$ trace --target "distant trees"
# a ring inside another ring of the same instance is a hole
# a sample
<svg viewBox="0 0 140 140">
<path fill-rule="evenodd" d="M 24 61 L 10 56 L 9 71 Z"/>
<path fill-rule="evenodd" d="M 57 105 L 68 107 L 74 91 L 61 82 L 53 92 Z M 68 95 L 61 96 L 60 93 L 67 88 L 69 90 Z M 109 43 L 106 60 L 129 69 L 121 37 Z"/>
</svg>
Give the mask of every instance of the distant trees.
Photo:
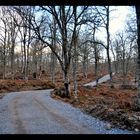
<svg viewBox="0 0 140 140">
<path fill-rule="evenodd" d="M 21 25 L 22 29 L 21 32 L 23 39 L 22 38 L 23 46 L 24 62 L 23 68 L 24 78 L 26 80 L 28 80 L 28 76 L 29 62 L 29 49 L 31 41 L 31 30 L 30 26 L 32 25 L 29 24 L 31 21 L 32 12 L 31 14 L 32 10 L 32 7 L 30 6 L 26 6 L 28 7 L 18 7 L 20 8 L 24 11 L 25 15 L 24 16 L 20 15 L 21 17 L 22 22 Z M 29 29 L 28 27 L 27 25 L 29 25 Z M 28 21 L 27 19 L 28 17 Z"/>
<path fill-rule="evenodd" d="M 2 27 L 1 28 L 0 41 L 1 39 L 1 58 L 3 70 L 3 71 L 2 75 L 4 80 L 6 73 L 6 65 L 7 61 L 6 63 L 7 57 L 7 49 L 8 51 L 7 44 L 7 39 L 9 36 L 7 29 L 8 30 L 7 22 L 7 18 L 4 17 L 4 16 L 6 12 L 5 13 L 5 9 L 3 6 L 1 9 L 1 14 L 2 18 L 1 16 L 1 21 L 4 26 Z"/>
<path fill-rule="evenodd" d="M 87 78 L 88 73 L 88 69 L 90 60 L 90 55 L 92 55 L 91 43 L 86 41 L 90 39 L 89 35 L 89 31 L 88 33 L 86 29 L 81 35 L 81 37 L 79 37 L 79 41 L 78 52 L 79 57 L 80 57 L 82 68 L 83 77 L 86 78 Z"/>
<path fill-rule="evenodd" d="M 129 34 L 125 32 L 126 33 L 122 32 L 120 33 L 118 33 L 113 43 L 114 51 L 114 52 L 116 56 L 114 63 L 115 63 L 115 68 L 117 73 L 121 73 L 123 77 L 123 83 L 122 83 L 124 86 L 128 84 L 127 82 L 126 84 L 126 78 L 128 71 L 130 63 L 130 61 L 133 55 L 135 44 L 136 46 L 135 39 L 136 38 L 130 38 Z"/>
<path fill-rule="evenodd" d="M 110 13 L 111 11 L 109 6 L 103 6 L 101 10 L 100 11 L 97 9 L 99 13 L 103 23 L 103 27 L 105 27 L 106 31 L 107 38 L 106 43 L 106 45 L 104 46 L 106 50 L 108 63 L 108 70 L 110 77 L 110 84 L 112 88 L 113 86 L 113 80 L 112 69 L 111 64 L 110 53 L 109 49 L 110 51 L 110 36 L 109 27 L 110 23 L 109 25 L 110 18 L 108 17 L 110 17 Z"/>
<path fill-rule="evenodd" d="M 2 42 L 1 46 L 3 46 L 3 49 L 1 50 L 3 61 L 2 59 L 3 63 L 3 79 L 4 79 L 6 75 L 6 70 L 7 72 L 6 68 L 7 60 L 8 58 L 10 62 L 10 68 L 11 68 L 10 72 L 12 76 L 12 79 L 14 79 L 14 66 L 15 56 L 15 52 L 16 40 L 18 32 L 18 29 L 14 21 L 17 17 L 17 16 L 14 12 L 9 9 L 9 7 L 1 7 L 1 21 L 3 26 L 1 26 L 1 44 Z M 9 54 L 9 58 L 8 56 Z"/>
<path fill-rule="evenodd" d="M 39 78 L 40 79 L 42 71 L 42 64 L 43 50 L 43 45 L 41 41 L 37 39 L 34 39 L 31 44 L 30 55 L 32 58 L 32 64 L 31 69 L 32 67 L 33 75 L 34 79 L 38 79 Z"/>
<path fill-rule="evenodd" d="M 50 47 L 51 51 L 54 53 L 58 60 L 61 66 L 64 76 L 64 83 L 66 91 L 66 96 L 69 96 L 70 92 L 69 84 L 69 71 L 71 60 L 71 51 L 74 45 L 73 45 L 76 35 L 78 25 L 83 24 L 82 22 L 85 22 L 85 18 L 83 21 L 82 17 L 83 17 L 86 10 L 87 10 L 87 6 L 86 6 L 81 7 L 78 12 L 77 7 L 77 6 L 54 6 L 42 6 L 38 9 L 45 12 L 49 15 L 52 15 L 53 18 L 50 19 L 49 17 L 42 16 L 42 18 L 40 22 L 40 26 L 37 22 L 35 18 L 36 17 L 32 15 L 32 20 L 30 23 L 36 35 L 46 46 Z M 49 33 L 45 34 L 48 36 L 46 37 L 42 36 L 42 34 L 40 33 L 42 26 L 42 25 L 46 27 L 46 29 L 49 29 L 50 24 L 52 24 L 52 21 L 55 21 L 55 23 L 58 27 L 59 38 L 60 39 L 56 40 L 61 42 L 62 51 L 61 56 L 62 54 L 62 58 L 57 52 L 55 47 L 54 49 L 54 45 L 48 40 L 46 39 L 50 39 L 54 40 L 53 35 L 52 37 Z M 22 9 L 15 7 L 15 8 L 21 16 L 26 15 L 26 13 Z M 48 19 L 48 21 L 47 26 L 42 24 L 44 20 L 46 22 L 44 19 Z M 24 16 L 26 19 L 26 20 L 30 19 L 28 17 Z M 72 23 L 73 27 L 71 25 Z"/>
<path fill-rule="evenodd" d="M 8 17 L 7 15 L 8 19 L 8 25 L 9 29 L 8 32 L 10 33 L 10 37 L 9 44 L 8 44 L 10 48 L 10 53 L 11 67 L 11 74 L 13 80 L 14 78 L 15 69 L 14 71 L 15 68 L 15 63 L 14 65 L 15 61 L 15 53 L 16 39 L 19 31 L 19 27 L 16 25 L 15 20 L 18 20 L 18 16 L 15 11 L 11 10 L 11 8 L 9 7 L 6 8 L 7 14 L 10 16 Z"/>
<path fill-rule="evenodd" d="M 113 86 L 112 78 L 113 78 L 112 72 L 115 65 L 116 74 L 120 72 L 123 76 L 123 85 L 127 84 L 127 74 L 129 70 L 131 62 L 134 64 L 133 60 L 136 61 L 137 57 L 136 32 L 135 26 L 131 26 L 133 22 L 127 22 L 127 32 L 119 33 L 112 40 L 110 37 L 110 33 L 109 29 L 110 25 L 110 14 L 112 10 L 109 6 L 8 6 L 4 7 L 0 7 L 1 12 L 0 23 L 1 21 L 0 32 L 0 65 L 2 68 L 0 75 L 3 79 L 9 77 L 13 79 L 18 71 L 20 73 L 22 78 L 26 80 L 30 79 L 31 74 L 34 79 L 41 78 L 42 71 L 46 70 L 46 75 L 47 73 L 49 78 L 55 85 L 56 81 L 56 73 L 62 73 L 67 98 L 70 96 L 70 82 L 73 78 L 73 84 L 75 98 L 77 95 L 78 84 L 77 81 L 77 74 L 80 74 L 79 70 L 81 70 L 83 74 L 83 77 L 88 78 L 89 71 L 94 73 L 96 78 L 97 85 L 99 77 L 102 73 L 108 72 L 110 76 L 110 85 Z M 105 35 L 104 39 L 98 37 L 98 32 L 103 30 L 105 31 Z M 113 58 L 110 52 L 112 50 Z M 102 58 L 100 57 L 102 52 Z"/>
<path fill-rule="evenodd" d="M 135 46 L 134 44 L 133 48 L 132 61 L 133 59 L 131 66 L 131 68 L 134 68 L 131 70 L 132 72 L 135 76 L 135 82 L 136 82 L 138 77 L 137 76 L 137 69 L 138 71 L 137 66 L 138 66 L 137 64 L 138 52 L 137 37 L 137 28 L 136 13 L 135 9 L 134 7 L 130 9 L 132 14 L 129 14 L 127 20 L 126 32 L 128 35 L 130 40 L 133 40 L 134 38 Z"/>
<path fill-rule="evenodd" d="M 32 14 L 33 10 L 31 6 L 19 6 L 16 8 L 20 8 L 25 13 L 24 16 L 18 13 L 20 12 L 14 8 L 16 7 L 10 7 L 10 10 L 8 11 L 13 11 L 18 15 L 18 19 L 17 19 L 13 17 L 14 19 L 14 23 L 19 29 L 19 34 L 18 34 L 21 44 L 21 51 L 23 56 L 22 67 L 22 72 L 24 75 L 24 79 L 27 80 L 28 80 L 29 64 L 29 56 L 30 58 L 29 54 L 30 46 L 31 42 L 34 37 L 32 33 L 31 28 L 29 23 L 31 22 L 32 18 Z M 27 19 L 28 17 L 28 21 Z"/>
</svg>

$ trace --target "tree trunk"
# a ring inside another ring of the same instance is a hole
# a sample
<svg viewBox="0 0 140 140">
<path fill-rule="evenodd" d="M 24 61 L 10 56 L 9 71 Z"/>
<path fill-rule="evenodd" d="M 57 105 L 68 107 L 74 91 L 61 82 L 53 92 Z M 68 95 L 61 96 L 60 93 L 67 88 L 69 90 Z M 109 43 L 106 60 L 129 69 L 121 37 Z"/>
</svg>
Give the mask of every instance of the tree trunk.
<svg viewBox="0 0 140 140">
<path fill-rule="evenodd" d="M 36 45 L 33 51 L 33 78 L 36 79 L 37 77 L 37 60 L 36 49 Z"/>
<path fill-rule="evenodd" d="M 55 83 L 55 66 L 56 68 L 55 60 L 55 56 L 53 52 L 51 52 L 51 67 L 50 65 L 51 69 L 51 80 L 54 85 Z"/>
<path fill-rule="evenodd" d="M 11 47 L 11 72 L 12 80 L 14 80 L 14 47 L 15 49 L 14 42 Z"/>
<path fill-rule="evenodd" d="M 86 55 L 84 53 L 83 62 L 83 75 L 87 80 L 87 70 L 86 59 Z"/>
<path fill-rule="evenodd" d="M 117 64 L 119 63 L 117 59 L 115 62 L 114 60 L 115 72 L 117 75 L 119 73 L 118 70 L 119 65 Z"/>
<path fill-rule="evenodd" d="M 56 65 L 55 67 L 56 63 L 56 57 L 54 53 L 52 51 L 51 54 L 51 79 L 53 84 L 55 84 L 55 69 Z M 52 42 L 52 46 L 56 51 L 56 29 L 57 31 L 56 26 L 56 21 L 54 15 L 53 18 L 53 24 L 52 22 L 53 26 L 52 33 L 52 39 L 53 37 Z"/>
<path fill-rule="evenodd" d="M 77 73 L 76 75 L 77 67 L 77 63 L 75 58 L 72 59 L 73 67 L 73 73 L 74 87 L 74 97 L 77 101 Z"/>
<path fill-rule="evenodd" d="M 113 87 L 113 83 L 112 72 L 111 63 L 109 51 L 109 44 L 110 40 L 109 27 L 109 5 L 107 8 L 107 22 L 106 26 L 107 38 L 107 49 L 106 47 L 107 52 L 108 66 L 108 70 L 110 77 L 110 83 L 111 87 Z"/>
<path fill-rule="evenodd" d="M 29 37 L 28 35 L 27 49 L 27 58 L 26 71 L 26 80 L 28 80 L 29 70 L 29 47 L 30 43 L 31 31 L 32 30 L 28 29 L 28 33 Z"/>
<path fill-rule="evenodd" d="M 111 50 L 113 55 L 114 61 L 113 65 L 114 63 L 114 70 L 117 75 L 118 72 L 118 64 L 117 60 L 115 56 L 115 54 L 113 50 L 113 46 L 111 44 Z"/>
<path fill-rule="evenodd" d="M 6 58 L 5 45 L 4 47 L 3 60 L 3 79 L 5 79 L 6 69 Z"/>
<path fill-rule="evenodd" d="M 26 80 L 28 80 L 29 68 L 29 46 L 27 46 L 27 58 L 26 71 Z"/>
<path fill-rule="evenodd" d="M 5 79 L 5 74 L 6 74 L 6 61 L 4 57 L 4 60 L 3 60 L 3 79 Z M 5 56 L 4 56 L 5 57 Z"/>
<path fill-rule="evenodd" d="M 97 48 L 97 44 L 94 44 L 94 50 L 95 64 L 95 73 L 96 81 L 96 85 L 98 85 L 98 70 L 99 72 L 98 65 L 98 55 Z M 93 31 L 93 41 L 95 41 L 95 34 L 96 28 L 94 26 Z"/>
<path fill-rule="evenodd" d="M 66 95 L 66 97 L 68 97 L 69 99 L 70 95 L 70 84 L 68 72 L 66 69 L 64 72 L 64 83 Z"/>
<path fill-rule="evenodd" d="M 22 40 L 21 42 L 21 73 L 24 73 L 24 53 L 22 44 Z"/>
<path fill-rule="evenodd" d="M 6 35 L 7 34 L 6 25 L 5 23 L 4 46 L 3 46 L 4 52 L 3 52 L 3 79 L 5 79 L 5 76 L 6 76 L 6 39 L 7 39 L 7 35 Z M 10 37 L 8 36 L 8 37 Z M 8 39 L 10 39 L 8 38 Z"/>
<path fill-rule="evenodd" d="M 107 53 L 108 65 L 108 70 L 110 77 L 110 81 L 109 79 L 111 87 L 113 87 L 112 72 L 111 63 L 109 52 L 109 49 L 107 47 Z"/>
<path fill-rule="evenodd" d="M 27 76 L 27 67 L 26 69 L 27 65 L 27 60 L 26 47 L 26 33 L 24 33 L 23 45 L 24 59 L 24 79 L 27 80 L 28 79 Z"/>
<path fill-rule="evenodd" d="M 96 85 L 98 85 L 98 59 L 97 50 L 96 46 L 97 48 L 96 44 L 94 47 L 95 59 L 95 73 L 96 81 Z"/>
<path fill-rule="evenodd" d="M 42 49 L 39 54 L 39 79 L 41 79 L 42 71 Z"/>
<path fill-rule="evenodd" d="M 122 61 L 122 66 L 123 78 L 123 85 L 126 85 L 126 79 L 125 66 L 126 62 L 125 61 L 125 50 L 123 45 L 123 50 L 122 54 L 123 52 Z"/>
<path fill-rule="evenodd" d="M 77 37 L 75 32 L 75 34 L 74 37 L 75 35 L 73 44 L 74 46 L 74 56 L 73 61 L 74 59 L 73 64 L 73 72 L 74 86 L 74 95 L 76 102 L 78 97 L 77 96 Z"/>
<path fill-rule="evenodd" d="M 137 60 L 138 68 L 138 91 L 137 104 L 140 109 L 140 6 L 135 6 L 136 10 L 137 24 L 137 31 L 138 37 L 137 41 L 138 47 L 138 62 Z"/>
</svg>

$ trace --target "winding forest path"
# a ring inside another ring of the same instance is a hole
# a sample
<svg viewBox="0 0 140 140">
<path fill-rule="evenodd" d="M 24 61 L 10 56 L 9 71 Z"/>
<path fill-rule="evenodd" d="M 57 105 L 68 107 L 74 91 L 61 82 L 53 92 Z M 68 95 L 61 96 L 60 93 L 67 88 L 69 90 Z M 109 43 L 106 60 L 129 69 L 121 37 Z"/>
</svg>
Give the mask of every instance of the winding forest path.
<svg viewBox="0 0 140 140">
<path fill-rule="evenodd" d="M 36 91 L 29 91 L 10 93 L 5 96 L 0 102 L 0 106 L 2 103 L 5 104 L 5 109 L 0 109 L 0 114 L 1 116 L 5 114 L 4 111 L 6 111 L 7 116 L 3 117 L 0 121 L 0 133 L 24 134 L 79 134 L 90 133 L 88 134 L 96 133 L 94 130 L 89 128 L 83 124 L 79 123 L 78 122 L 77 120 L 71 117 L 71 113 L 74 113 L 71 108 L 66 109 L 64 104 L 51 98 L 50 95 L 50 90 L 40 90 Z"/>
<path fill-rule="evenodd" d="M 80 109 L 75 108 L 70 105 L 60 101 L 54 99 L 50 97 L 50 92 L 53 90 L 49 89 L 51 90 L 42 90 L 30 91 L 14 92 L 10 93 L 3 97 L 0 101 L 0 134 L 55 134 L 116 134 L 120 133 L 121 134 L 125 134 L 123 133 L 129 134 L 130 132 L 118 129 L 116 129 L 106 130 L 105 127 L 106 123 L 99 120 L 93 117 L 87 115 L 80 111 Z M 106 78 L 102 78 L 102 82 L 104 79 L 108 79 L 107 75 Z"/>
<path fill-rule="evenodd" d="M 104 76 L 98 80 L 98 82 L 99 84 L 107 81 L 110 79 L 110 75 L 108 74 Z M 86 84 L 83 85 L 85 86 L 96 86 L 96 81 L 93 81 Z M 116 73 L 111 74 L 114 75 Z"/>
</svg>

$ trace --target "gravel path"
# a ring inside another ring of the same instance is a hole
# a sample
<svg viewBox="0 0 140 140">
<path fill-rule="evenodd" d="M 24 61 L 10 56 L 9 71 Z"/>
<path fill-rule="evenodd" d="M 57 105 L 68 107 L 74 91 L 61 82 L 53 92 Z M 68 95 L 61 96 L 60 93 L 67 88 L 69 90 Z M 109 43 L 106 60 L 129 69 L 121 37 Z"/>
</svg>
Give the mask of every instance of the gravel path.
<svg viewBox="0 0 140 140">
<path fill-rule="evenodd" d="M 9 93 L 1 99 L 0 100 L 0 134 L 130 134 L 134 133 L 129 131 L 117 129 L 117 128 L 109 130 L 106 130 L 106 123 L 95 118 L 85 114 L 80 111 L 80 109 L 75 108 L 70 105 L 60 101 L 52 99 L 50 96 L 50 91 L 52 90 L 40 90 L 36 91 L 26 91 Z"/>
<path fill-rule="evenodd" d="M 98 82 L 99 84 L 107 81 L 110 79 L 110 75 L 108 74 L 104 76 L 98 80 Z M 93 81 L 86 84 L 83 85 L 85 86 L 95 86 L 96 85 L 96 81 Z M 112 73 L 113 76 L 115 73 Z"/>
</svg>

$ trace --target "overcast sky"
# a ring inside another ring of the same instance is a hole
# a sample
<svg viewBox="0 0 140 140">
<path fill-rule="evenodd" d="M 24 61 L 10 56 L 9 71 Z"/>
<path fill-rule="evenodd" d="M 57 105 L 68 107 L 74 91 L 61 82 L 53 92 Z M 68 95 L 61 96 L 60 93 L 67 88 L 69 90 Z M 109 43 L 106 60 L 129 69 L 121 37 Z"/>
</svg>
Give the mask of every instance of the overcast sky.
<svg viewBox="0 0 140 140">
<path fill-rule="evenodd" d="M 131 10 L 133 9 L 129 9 L 132 7 L 128 6 L 114 6 L 110 8 L 115 8 L 116 10 L 115 12 L 114 10 L 110 16 L 110 30 L 111 34 L 115 34 L 118 30 L 120 30 L 124 29 L 124 25 L 125 26 L 128 14 L 131 14 Z"/>
<path fill-rule="evenodd" d="M 130 13 L 130 15 L 135 14 L 134 9 L 131 8 L 133 7 L 127 6 L 111 6 L 110 9 L 117 9 L 113 11 L 112 11 L 110 15 L 110 25 L 109 29 L 111 37 L 113 37 L 116 33 L 125 29 L 125 24 L 126 26 L 127 19 L 129 15 Z M 99 31 L 96 35 L 97 37 L 98 38 L 105 41 L 105 38 L 106 34 L 105 29 L 102 29 L 100 33 Z M 132 12 L 133 10 L 133 14 Z"/>
</svg>

